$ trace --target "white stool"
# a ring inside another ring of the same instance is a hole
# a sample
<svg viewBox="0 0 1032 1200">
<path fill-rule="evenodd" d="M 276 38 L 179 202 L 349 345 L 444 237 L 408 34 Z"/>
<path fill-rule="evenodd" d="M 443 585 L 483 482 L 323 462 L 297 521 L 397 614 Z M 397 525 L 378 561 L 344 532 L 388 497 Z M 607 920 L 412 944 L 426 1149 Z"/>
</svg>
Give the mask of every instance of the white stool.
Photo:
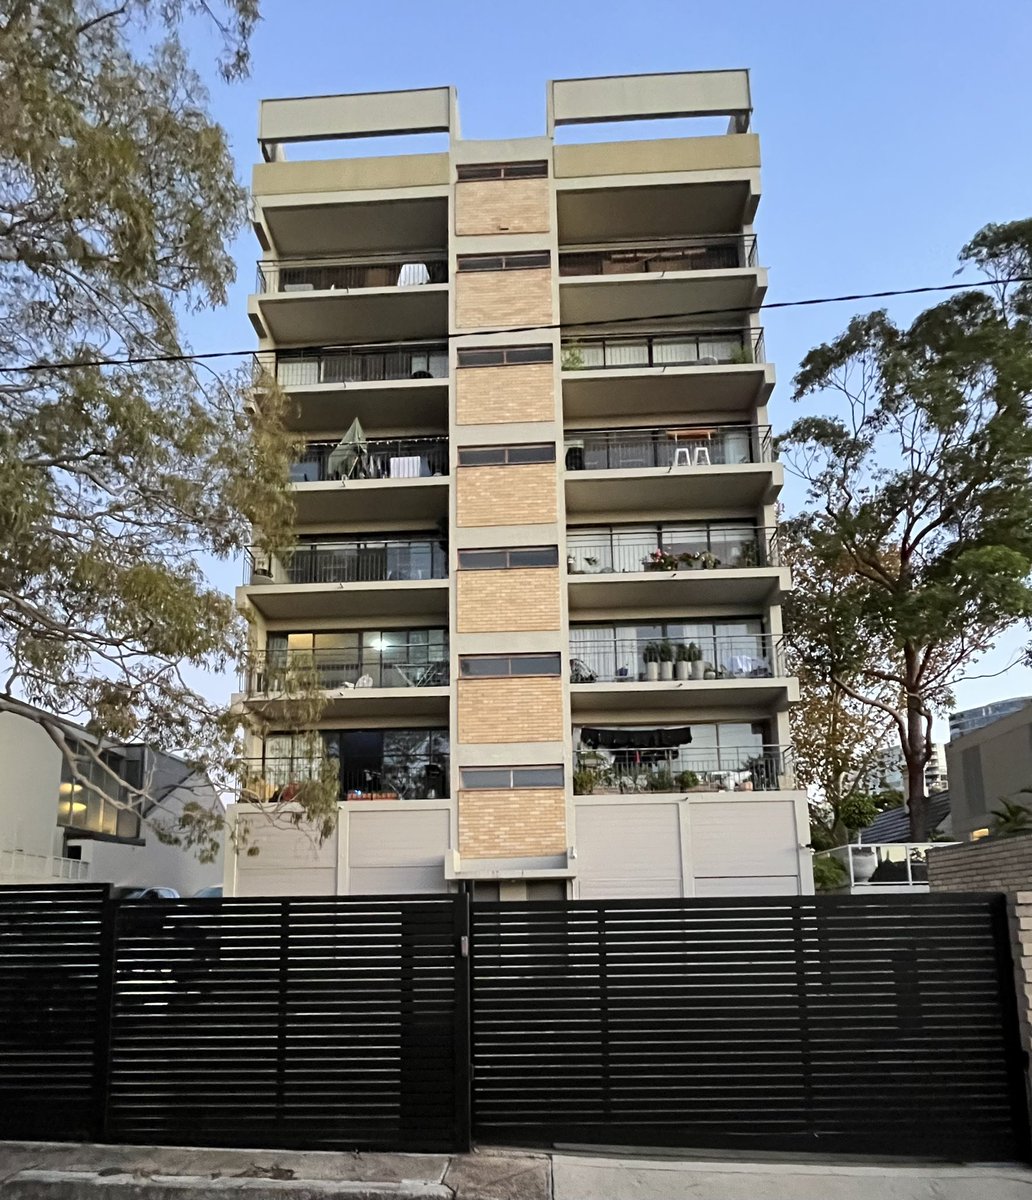
<svg viewBox="0 0 1032 1200">
<path fill-rule="evenodd" d="M 687 467 L 692 465 L 691 458 L 691 451 L 690 447 L 684 446 L 677 446 L 675 449 L 675 454 L 673 466 L 678 467 L 682 466 Z"/>
<path fill-rule="evenodd" d="M 712 465 L 708 446 L 697 446 L 694 451 L 694 465 L 697 466 L 703 465 L 710 466 Z"/>
</svg>

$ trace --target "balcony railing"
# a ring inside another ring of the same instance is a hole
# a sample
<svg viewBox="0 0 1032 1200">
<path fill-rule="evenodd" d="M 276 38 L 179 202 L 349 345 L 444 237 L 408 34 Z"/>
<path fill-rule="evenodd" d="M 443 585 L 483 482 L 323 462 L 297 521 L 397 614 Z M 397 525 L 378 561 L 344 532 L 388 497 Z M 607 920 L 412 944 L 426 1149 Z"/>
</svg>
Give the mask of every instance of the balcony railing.
<svg viewBox="0 0 1032 1200">
<path fill-rule="evenodd" d="M 241 689 L 250 695 L 291 692 L 303 684 L 326 690 L 345 690 L 369 688 L 401 688 L 444 687 L 448 685 L 449 669 L 446 648 L 441 656 L 435 649 L 433 653 L 396 656 L 395 651 L 321 649 L 309 651 L 276 650 L 252 654 L 241 677 Z"/>
<path fill-rule="evenodd" d="M 572 683 L 615 683 L 728 679 L 768 679 L 782 674 L 780 642 L 769 635 L 733 635 L 685 640 L 664 639 L 658 640 L 640 639 L 629 633 L 622 635 L 618 629 L 615 635 L 575 640 L 571 646 L 570 678 Z"/>
<path fill-rule="evenodd" d="M 716 792 L 728 791 L 741 792 L 782 790 L 794 788 L 788 751 L 776 745 L 765 745 L 761 747 L 716 749 L 693 751 L 689 748 L 662 750 L 596 750 L 578 751 L 575 756 L 574 795 Z"/>
<path fill-rule="evenodd" d="M 653 536 L 640 532 L 626 533 L 617 528 L 579 532 L 567 531 L 567 569 L 572 574 L 664 572 L 715 569 L 751 569 L 781 565 L 775 528 L 748 529 L 737 525 L 733 528 L 689 531 L 681 527 L 659 527 Z"/>
<path fill-rule="evenodd" d="M 448 379 L 448 348 L 446 344 L 431 344 L 358 347 L 315 347 L 283 352 L 262 351 L 255 356 L 255 384 L 259 384 L 264 374 L 271 374 L 282 387 L 299 387 L 322 384 L 395 381 L 417 379 Z"/>
<path fill-rule="evenodd" d="M 386 799 L 393 800 L 416 800 L 446 798 L 450 791 L 448 759 L 440 757 L 412 756 L 396 756 L 371 765 L 353 766 L 331 760 L 327 763 L 287 757 L 279 758 L 252 759 L 245 762 L 245 778 L 241 791 L 242 799 L 254 802 L 287 803 L 297 798 L 306 782 L 325 778 L 322 772 L 327 771 L 331 779 L 339 779 L 339 800 L 354 801 Z"/>
<path fill-rule="evenodd" d="M 371 439 L 359 447 L 339 441 L 311 442 L 307 444 L 298 461 L 291 465 L 291 479 L 294 483 L 351 479 L 406 479 L 446 475 L 448 471 L 448 440 L 445 436 L 396 439 Z"/>
<path fill-rule="evenodd" d="M 0 849 L 0 880 L 56 880 L 72 882 L 86 880 L 89 876 L 89 865 L 86 861 L 56 856 L 28 853 L 18 849 Z"/>
<path fill-rule="evenodd" d="M 302 260 L 258 261 L 256 287 L 259 293 L 292 292 L 378 288 L 404 288 L 448 281 L 447 258 L 442 250 L 376 259 L 358 259 L 343 257 L 331 257 Z"/>
<path fill-rule="evenodd" d="M 559 276 L 589 276 L 721 270 L 756 267 L 757 263 L 756 238 L 753 234 L 717 234 L 683 238 L 647 245 L 615 245 L 587 250 L 561 250 L 559 256 Z"/>
<path fill-rule="evenodd" d="M 765 352 L 762 328 L 751 328 L 744 330 L 689 331 L 643 336 L 620 336 L 589 338 L 564 341 L 561 350 L 561 363 L 563 371 L 602 369 L 618 369 L 635 370 L 684 366 L 707 366 L 763 363 Z"/>
<path fill-rule="evenodd" d="M 737 465 L 772 461 L 773 456 L 770 426 L 721 425 L 704 427 L 662 428 L 568 432 L 565 439 L 565 464 L 568 471 L 630 469 L 669 469 L 673 467 L 689 467 Z"/>
<path fill-rule="evenodd" d="M 904 886 L 926 889 L 928 884 L 927 851 L 934 845 L 941 845 L 945 843 L 873 843 L 864 845 L 847 845 L 820 852 L 814 858 L 829 858 L 839 863 L 843 869 L 842 887 L 859 888 L 899 887 Z"/>
<path fill-rule="evenodd" d="M 355 541 L 325 542 L 301 544 L 287 557 L 247 554 L 245 558 L 245 583 L 256 584 L 280 583 L 301 584 L 428 580 L 447 578 L 447 552 L 441 541 L 422 539 L 370 539 Z"/>
</svg>

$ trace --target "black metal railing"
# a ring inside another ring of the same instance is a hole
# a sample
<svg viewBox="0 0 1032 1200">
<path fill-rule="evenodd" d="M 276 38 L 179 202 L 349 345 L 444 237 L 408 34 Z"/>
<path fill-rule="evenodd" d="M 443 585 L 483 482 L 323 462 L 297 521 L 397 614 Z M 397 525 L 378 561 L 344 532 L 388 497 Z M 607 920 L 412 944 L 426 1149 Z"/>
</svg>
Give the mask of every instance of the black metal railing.
<svg viewBox="0 0 1032 1200">
<path fill-rule="evenodd" d="M 251 695 L 290 692 L 307 685 L 326 690 L 346 690 L 368 688 L 399 688 L 444 687 L 448 685 L 449 673 L 447 649 L 436 647 L 420 653 L 411 647 L 407 650 L 377 650 L 364 647 L 353 649 L 319 649 L 307 651 L 277 650 L 255 653 L 249 656 L 241 680 L 241 690 Z"/>
<path fill-rule="evenodd" d="M 429 580 L 447 578 L 447 551 L 442 541 L 426 539 L 385 539 L 367 538 L 362 540 L 309 543 L 302 543 L 288 556 L 246 554 L 245 560 L 245 583 L 254 584 L 282 583 L 297 584 Z"/>
<path fill-rule="evenodd" d="M 714 234 L 691 237 L 684 237 L 645 245 L 637 244 L 612 245 L 584 250 L 561 250 L 559 254 L 559 275 L 563 277 L 656 273 L 753 268 L 757 263 L 756 238 L 754 234 Z"/>
<path fill-rule="evenodd" d="M 292 292 L 378 288 L 400 288 L 448 282 L 447 259 L 445 252 L 435 251 L 372 259 L 333 257 L 257 262 L 256 288 L 259 293 Z"/>
<path fill-rule="evenodd" d="M 285 803 L 297 797 L 307 781 L 328 779 L 339 782 L 339 798 L 343 801 L 386 799 L 412 800 L 446 798 L 450 791 L 448 759 L 443 756 L 420 756 L 398 755 L 370 764 L 354 765 L 336 760 L 313 760 L 302 757 L 256 758 L 245 761 L 245 779 L 241 789 L 241 798 L 248 801 Z"/>
<path fill-rule="evenodd" d="M 577 338 L 563 341 L 561 349 L 561 363 L 563 371 L 603 369 L 619 369 L 634 370 L 683 366 L 707 366 L 763 363 L 765 355 L 763 331 L 757 327 L 743 330 L 688 331 L 650 335 Z"/>
<path fill-rule="evenodd" d="M 790 789 L 794 786 L 790 765 L 790 752 L 776 745 L 757 747 L 735 747 L 694 751 L 688 747 L 644 751 L 632 749 L 583 750 L 576 752 L 573 788 L 575 795 L 605 794 L 676 793 L 727 791 L 740 792 Z"/>
<path fill-rule="evenodd" d="M 311 347 L 287 351 L 262 351 L 255 355 L 255 381 L 258 385 L 264 375 L 271 375 L 284 388 L 323 384 L 396 381 L 418 379 L 448 379 L 448 346 L 441 343 L 352 347 Z"/>
<path fill-rule="evenodd" d="M 394 439 L 369 439 L 359 446 L 341 441 L 308 442 L 297 461 L 291 467 L 291 479 L 294 483 L 351 479 L 406 479 L 446 475 L 448 471 L 448 439 L 444 436 Z"/>
<path fill-rule="evenodd" d="M 641 531 L 625 532 L 618 527 L 567 532 L 567 567 L 570 574 L 662 572 L 715 569 L 751 569 L 781 565 L 776 528 L 751 529 L 738 524 L 730 527 L 689 530 L 682 526 L 657 526 L 654 537 Z"/>
<path fill-rule="evenodd" d="M 737 465 L 772 461 L 773 451 L 770 426 L 748 425 L 692 426 L 691 427 L 569 431 L 565 437 L 565 464 L 568 471 L 582 471 Z"/>
<path fill-rule="evenodd" d="M 767 634 L 742 634 L 686 639 L 654 639 L 639 637 L 632 631 L 617 629 L 609 634 L 598 633 L 588 637 L 575 637 L 571 644 L 570 678 L 572 683 L 649 682 L 673 680 L 752 679 L 771 678 L 782 674 L 780 641 Z"/>
</svg>

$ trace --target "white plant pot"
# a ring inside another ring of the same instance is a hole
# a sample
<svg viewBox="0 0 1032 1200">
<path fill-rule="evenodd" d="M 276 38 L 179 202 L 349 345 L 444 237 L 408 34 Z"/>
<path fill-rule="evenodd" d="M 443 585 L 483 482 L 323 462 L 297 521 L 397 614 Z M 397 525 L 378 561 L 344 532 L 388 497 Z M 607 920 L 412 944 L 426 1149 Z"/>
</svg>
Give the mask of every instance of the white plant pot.
<svg viewBox="0 0 1032 1200">
<path fill-rule="evenodd" d="M 675 678 L 680 681 L 685 681 L 689 679 L 689 669 L 690 665 L 688 661 L 677 661 L 675 664 Z"/>
<path fill-rule="evenodd" d="M 651 682 L 659 681 L 659 670 L 660 664 L 657 662 L 649 661 L 645 663 L 646 671 L 646 681 Z"/>
<path fill-rule="evenodd" d="M 669 661 L 661 661 L 659 665 L 660 669 L 660 679 L 666 681 L 673 680 L 673 673 L 674 663 Z"/>
<path fill-rule="evenodd" d="M 691 679 L 699 681 L 703 680 L 705 676 L 705 663 L 701 659 L 691 662 Z"/>
<path fill-rule="evenodd" d="M 867 882 L 873 875 L 877 867 L 877 857 L 873 848 L 863 850 L 853 846 L 850 851 L 852 862 L 853 882 L 858 883 Z"/>
</svg>

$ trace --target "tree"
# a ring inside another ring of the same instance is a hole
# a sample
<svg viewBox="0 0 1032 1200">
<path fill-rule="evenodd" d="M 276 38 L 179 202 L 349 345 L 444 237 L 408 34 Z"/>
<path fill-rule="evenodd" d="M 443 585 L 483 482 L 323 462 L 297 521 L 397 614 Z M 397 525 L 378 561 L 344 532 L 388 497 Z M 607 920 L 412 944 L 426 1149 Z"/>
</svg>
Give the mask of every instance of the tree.
<svg viewBox="0 0 1032 1200">
<path fill-rule="evenodd" d="M 0 21 L 0 473 L 0 709 L 40 722 L 76 770 L 83 753 L 107 771 L 106 784 L 75 777 L 117 802 L 117 780 L 99 749 L 72 745 L 58 716 L 86 720 L 91 734 L 121 742 L 140 740 L 182 753 L 224 781 L 239 749 L 239 717 L 212 705 L 188 683 L 183 667 L 225 670 L 246 648 L 246 627 L 229 598 L 207 584 L 196 559 L 203 554 L 228 559 L 248 544 L 255 521 L 270 544 L 285 544 L 292 519 L 287 477 L 291 446 L 283 430 L 281 397 L 268 388 L 263 422 L 252 425 L 241 402 L 250 377 L 241 367 L 225 376 L 188 357 L 180 319 L 223 303 L 235 268 L 226 246 L 245 217 L 245 191 L 237 184 L 225 134 L 206 112 L 207 96 L 184 51 L 184 34 L 204 20 L 223 40 L 219 69 L 228 80 L 246 70 L 248 37 L 257 19 L 257 0 L 111 0 L 7 0 Z M 222 811 L 193 814 L 168 836 L 212 853 Z M 130 790 L 130 802 L 157 822 L 147 784 Z"/>
<path fill-rule="evenodd" d="M 790 467 L 808 484 L 808 511 L 793 519 L 793 534 L 840 582 L 825 602 L 827 621 L 842 634 L 829 678 L 852 702 L 883 714 L 896 732 L 905 766 L 912 839 L 928 836 L 924 769 L 932 754 L 932 716 L 952 702 L 951 688 L 1005 629 L 1032 617 L 1032 427 L 1029 422 L 1032 393 L 1032 220 L 987 226 L 961 251 L 960 262 L 976 264 L 987 277 L 986 285 L 955 293 L 901 329 L 882 311 L 854 318 L 841 336 L 807 354 L 794 381 L 796 400 L 813 395 L 836 402 L 833 415 L 800 417 L 778 441 Z"/>
</svg>

